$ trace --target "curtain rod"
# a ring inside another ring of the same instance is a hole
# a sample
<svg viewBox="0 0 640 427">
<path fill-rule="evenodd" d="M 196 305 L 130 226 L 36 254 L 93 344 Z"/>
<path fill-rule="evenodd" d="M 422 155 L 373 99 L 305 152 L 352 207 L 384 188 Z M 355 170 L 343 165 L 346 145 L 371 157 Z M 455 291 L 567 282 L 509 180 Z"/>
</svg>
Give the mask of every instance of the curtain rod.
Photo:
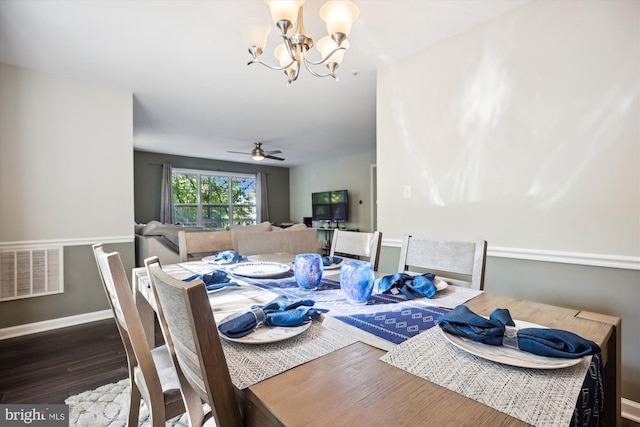
<svg viewBox="0 0 640 427">
<path fill-rule="evenodd" d="M 235 172 L 223 169 L 206 169 L 208 170 L 218 172 Z M 163 165 L 164 164 L 152 163 L 148 163 L 148 165 L 153 166 L 158 166 L 162 167 Z M 191 169 L 188 167 L 178 167 L 178 169 Z M 251 172 L 237 172 L 237 171 L 234 173 L 253 173 Z M 267 175 L 271 175 L 271 173 L 267 172 L 263 172 L 263 173 Z M 262 171 L 254 171 L 256 172 L 260 172 Z"/>
</svg>

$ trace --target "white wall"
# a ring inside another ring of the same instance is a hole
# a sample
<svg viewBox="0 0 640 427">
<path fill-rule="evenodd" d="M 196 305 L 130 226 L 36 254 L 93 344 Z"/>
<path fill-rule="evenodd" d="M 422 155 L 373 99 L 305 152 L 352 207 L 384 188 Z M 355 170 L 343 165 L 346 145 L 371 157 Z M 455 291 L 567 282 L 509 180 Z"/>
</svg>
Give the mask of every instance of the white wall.
<svg viewBox="0 0 640 427">
<path fill-rule="evenodd" d="M 133 192 L 132 93 L 112 89 L 7 65 L 0 63 L 0 216 L 0 242 L 8 242 L 98 238 L 133 235 Z"/>
<path fill-rule="evenodd" d="M 378 228 L 384 233 L 381 269 L 397 266 L 399 240 L 404 233 L 448 240 L 487 239 L 489 246 L 485 290 L 492 293 L 617 316 L 622 319 L 622 396 L 640 402 L 640 175 L 640 118 L 639 95 L 640 57 L 640 3 L 636 1 L 606 0 L 533 1 L 503 16 L 436 45 L 404 61 L 378 71 L 377 124 Z M 412 198 L 403 198 L 403 186 L 411 185 Z"/>
<path fill-rule="evenodd" d="M 483 237 L 493 246 L 500 247 L 639 257 L 640 253 L 640 152 L 638 118 L 639 50 L 638 1 L 554 1 L 533 2 L 485 25 L 445 41 L 409 59 L 378 72 L 378 175 L 392 178 L 379 181 L 379 224 L 389 238 L 412 232 L 437 238 L 471 240 Z M 412 199 L 402 198 L 403 185 L 412 185 Z M 396 221 L 398 208 L 408 216 L 402 221 Z"/>
<path fill-rule="evenodd" d="M 303 218 L 312 216 L 311 201 L 311 192 L 317 192 L 347 189 L 349 193 L 349 220 L 346 227 L 358 229 L 362 231 L 372 231 L 371 214 L 372 207 L 370 177 L 371 165 L 375 164 L 375 151 L 371 151 L 327 161 L 312 163 L 290 168 L 290 196 L 291 222 L 302 222 Z"/>
<path fill-rule="evenodd" d="M 0 328 L 9 327 L 109 310 L 90 245 L 97 242 L 112 243 L 107 249 L 120 251 L 126 269 L 134 265 L 133 223 L 134 219 L 133 189 L 133 114 L 131 93 L 0 63 L 0 246 L 29 245 L 44 243 L 61 245 L 64 251 L 64 293 L 0 302 Z"/>
</svg>

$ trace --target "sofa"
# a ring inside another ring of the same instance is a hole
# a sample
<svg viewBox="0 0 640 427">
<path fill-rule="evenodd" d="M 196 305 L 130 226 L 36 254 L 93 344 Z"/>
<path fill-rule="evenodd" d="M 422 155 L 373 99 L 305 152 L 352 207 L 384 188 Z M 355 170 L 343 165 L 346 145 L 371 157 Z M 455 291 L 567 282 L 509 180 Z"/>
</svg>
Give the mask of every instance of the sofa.
<svg viewBox="0 0 640 427">
<path fill-rule="evenodd" d="M 303 224 L 298 224 L 285 228 L 274 226 L 268 222 L 246 226 L 234 226 L 226 230 L 217 231 L 174 225 L 163 224 L 157 221 L 150 221 L 148 224 L 136 224 L 136 266 L 143 266 L 146 258 L 157 255 L 162 264 L 171 264 L 180 262 L 184 259 L 195 260 L 214 253 L 220 250 L 231 249 L 235 250 L 241 255 L 252 255 L 268 253 L 321 253 L 321 242 L 318 238 L 316 230 L 308 227 Z M 185 246 L 186 237 L 192 233 L 198 233 L 198 240 L 202 241 L 210 237 L 212 243 L 209 251 L 190 254 Z M 180 234 L 182 234 L 182 247 Z M 184 255 L 188 253 L 188 258 Z"/>
</svg>

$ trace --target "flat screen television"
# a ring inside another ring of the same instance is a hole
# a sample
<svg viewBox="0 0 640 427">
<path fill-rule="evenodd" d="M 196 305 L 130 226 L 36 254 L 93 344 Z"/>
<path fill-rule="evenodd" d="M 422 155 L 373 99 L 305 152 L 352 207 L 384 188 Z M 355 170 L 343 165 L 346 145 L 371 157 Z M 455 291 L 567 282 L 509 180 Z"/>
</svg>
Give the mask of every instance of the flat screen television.
<svg viewBox="0 0 640 427">
<path fill-rule="evenodd" d="M 339 190 L 337 191 L 329 191 L 312 193 L 312 219 L 315 221 L 348 222 L 348 190 Z"/>
</svg>

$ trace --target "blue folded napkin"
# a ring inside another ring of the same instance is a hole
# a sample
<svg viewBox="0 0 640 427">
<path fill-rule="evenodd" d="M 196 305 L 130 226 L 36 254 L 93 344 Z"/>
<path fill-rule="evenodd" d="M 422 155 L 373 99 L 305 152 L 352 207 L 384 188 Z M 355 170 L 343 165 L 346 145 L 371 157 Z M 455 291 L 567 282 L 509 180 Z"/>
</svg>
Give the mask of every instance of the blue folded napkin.
<svg viewBox="0 0 640 427">
<path fill-rule="evenodd" d="M 439 326 L 446 332 L 486 344 L 499 346 L 504 345 L 517 348 L 523 351 L 543 356 L 563 358 L 576 358 L 599 353 L 602 349 L 594 342 L 583 338 L 571 332 L 563 330 L 546 328 L 536 328 L 510 329 L 515 326 L 508 309 L 497 309 L 493 311 L 488 319 L 476 314 L 464 305 L 459 305 L 450 312 L 439 317 Z"/>
<path fill-rule="evenodd" d="M 344 260 L 340 257 L 335 257 L 323 256 L 322 259 L 323 266 L 329 266 L 333 264 L 338 264 Z"/>
<path fill-rule="evenodd" d="M 239 260 L 239 254 L 234 250 L 224 250 L 226 251 L 221 251 L 214 254 L 214 261 L 216 262 L 227 263 L 231 264 L 232 263 L 237 263 Z"/>
<path fill-rule="evenodd" d="M 436 294 L 437 289 L 433 281 L 436 276 L 432 273 L 425 273 L 427 274 L 413 276 L 405 273 L 396 273 L 396 274 L 385 276 L 381 278 L 378 287 L 379 291 L 385 293 L 395 293 L 390 289 L 397 289 L 409 300 L 422 296 L 430 299 Z"/>
<path fill-rule="evenodd" d="M 230 281 L 228 277 L 226 272 L 217 270 L 209 274 L 202 275 L 198 274 L 191 276 L 182 280 L 185 282 L 189 282 L 193 280 L 198 279 L 203 281 L 208 291 L 218 290 L 219 289 L 230 286 L 239 286 L 239 284 Z"/>
<path fill-rule="evenodd" d="M 295 326 L 306 322 L 312 320 L 312 316 L 318 315 L 326 310 L 312 308 L 316 301 L 306 299 L 293 301 L 284 296 L 280 296 L 270 302 L 262 306 L 257 305 L 252 307 L 252 310 L 219 325 L 218 328 L 223 334 L 231 338 L 239 338 L 249 334 L 264 324 L 272 326 Z"/>
</svg>

